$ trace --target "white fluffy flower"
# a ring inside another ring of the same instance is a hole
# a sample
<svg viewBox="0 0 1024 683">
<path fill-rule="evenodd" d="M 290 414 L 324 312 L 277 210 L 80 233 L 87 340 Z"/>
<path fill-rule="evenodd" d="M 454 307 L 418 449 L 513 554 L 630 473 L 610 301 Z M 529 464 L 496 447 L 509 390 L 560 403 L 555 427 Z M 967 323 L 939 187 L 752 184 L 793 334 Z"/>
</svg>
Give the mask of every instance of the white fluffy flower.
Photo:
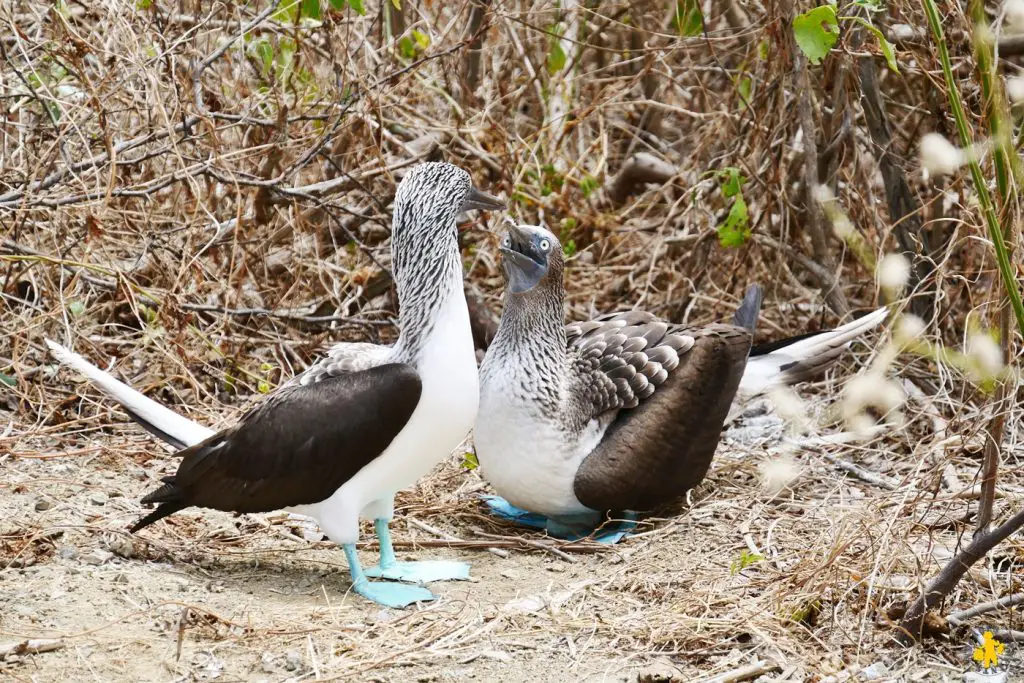
<svg viewBox="0 0 1024 683">
<path fill-rule="evenodd" d="M 794 481 L 800 475 L 800 468 L 792 458 L 786 455 L 781 456 L 765 461 L 761 464 L 761 473 L 764 486 L 771 494 L 777 493 Z"/>
<path fill-rule="evenodd" d="M 1024 33 L 1024 0 L 1006 0 L 1003 6 L 1004 19 L 1006 31 L 1011 34 Z"/>
<path fill-rule="evenodd" d="M 853 236 L 855 230 L 851 221 L 845 216 L 845 215 L 841 215 L 836 217 L 833 223 L 833 230 L 837 237 L 841 239 L 846 240 Z"/>
<path fill-rule="evenodd" d="M 1024 76 L 1017 76 L 1006 79 L 1006 90 L 1008 98 L 1014 103 L 1024 103 Z"/>
<path fill-rule="evenodd" d="M 809 428 L 808 411 L 804 402 L 791 388 L 781 386 L 772 389 L 768 395 L 774 406 L 779 417 L 787 421 L 798 431 L 804 431 Z"/>
<path fill-rule="evenodd" d="M 819 204 L 827 204 L 835 200 L 835 197 L 830 188 L 824 184 L 818 184 L 813 191 L 813 197 Z"/>
<path fill-rule="evenodd" d="M 902 341 L 912 341 L 923 335 L 926 329 L 926 323 L 919 317 L 912 314 L 906 314 L 901 316 L 895 330 L 895 336 Z"/>
<path fill-rule="evenodd" d="M 1003 368 L 1003 353 L 997 341 L 989 334 L 983 331 L 978 331 L 968 335 L 966 346 L 966 354 L 977 362 L 982 371 L 990 375 L 997 375 Z"/>
<path fill-rule="evenodd" d="M 871 409 L 891 427 L 899 426 L 903 421 L 903 417 L 899 409 L 905 400 L 905 394 L 901 386 L 893 380 L 884 377 L 881 373 L 870 371 L 847 382 L 843 390 L 843 399 L 840 404 L 840 411 L 843 420 L 851 431 L 865 437 L 873 431 L 876 421 L 867 411 Z"/>
<path fill-rule="evenodd" d="M 920 162 L 925 177 L 948 175 L 957 171 L 967 160 L 965 153 L 951 143 L 942 135 L 935 133 L 929 133 L 922 137 L 919 150 Z"/>
<path fill-rule="evenodd" d="M 879 263 L 877 269 L 877 277 L 880 285 L 888 289 L 901 289 L 906 285 L 909 280 L 910 274 L 910 263 L 903 255 L 895 253 L 888 253 Z"/>
</svg>

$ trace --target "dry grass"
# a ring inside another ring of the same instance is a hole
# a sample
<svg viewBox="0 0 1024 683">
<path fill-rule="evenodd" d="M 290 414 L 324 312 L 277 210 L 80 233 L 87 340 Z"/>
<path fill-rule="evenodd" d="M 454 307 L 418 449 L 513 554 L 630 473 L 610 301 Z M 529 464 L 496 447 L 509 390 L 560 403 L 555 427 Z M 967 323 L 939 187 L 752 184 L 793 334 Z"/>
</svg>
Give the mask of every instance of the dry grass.
<svg viewBox="0 0 1024 683">
<path fill-rule="evenodd" d="M 707 36 L 678 38 L 661 3 L 587 5 L 560 26 L 576 36 L 560 80 L 549 76 L 550 31 L 560 17 L 555 3 L 500 3 L 489 15 L 477 94 L 465 93 L 468 4 L 405 3 L 405 25 L 428 36 L 430 45 L 410 58 L 385 45 L 379 16 L 340 12 L 316 26 L 263 21 L 251 28 L 247 51 L 227 42 L 268 5 L 235 3 L 67 4 L 67 12 L 19 0 L 1 6 L 0 220 L 3 226 L 0 373 L 14 385 L 0 394 L 0 641 L 60 637 L 63 650 L 0 660 L 0 672 L 16 680 L 137 680 L 353 678 L 361 680 L 612 680 L 660 671 L 683 681 L 743 669 L 756 659 L 778 665 L 766 680 L 841 680 L 882 661 L 891 680 L 954 680 L 964 668 L 967 628 L 912 650 L 897 646 L 888 611 L 909 599 L 970 534 L 989 399 L 951 368 L 905 357 L 889 370 L 911 391 L 904 425 L 865 442 L 822 443 L 842 430 L 827 417 L 844 378 L 873 357 L 863 347 L 826 381 L 800 389 L 817 417 L 814 433 L 783 442 L 778 424 L 749 419 L 725 440 L 709 478 L 689 504 L 660 512 L 639 536 L 611 549 L 563 547 L 564 557 L 522 542 L 541 537 L 486 519 L 475 498 L 485 485 L 454 458 L 400 498 L 396 539 L 423 555 L 470 558 L 477 582 L 435 586 L 444 599 L 424 609 L 387 614 L 347 594 L 347 575 L 338 551 L 282 517 L 187 512 L 133 539 L 122 531 L 141 511 L 135 500 L 174 464 L 93 390 L 51 364 L 42 337 L 64 341 L 150 395 L 211 426 L 223 424 L 264 389 L 303 369 L 328 341 L 393 339 L 394 304 L 388 288 L 388 207 L 398 173 L 421 159 L 442 157 L 470 169 L 480 186 L 514 198 L 513 216 L 545 223 L 577 247 L 567 275 L 572 318 L 634 305 L 693 324 L 724 318 L 752 280 L 768 289 L 762 336 L 773 338 L 837 323 L 836 300 L 820 288 L 830 276 L 854 311 L 880 303 L 873 276 L 826 231 L 827 259 L 815 247 L 816 220 L 806 212 L 800 97 L 781 7 L 725 2 L 706 18 Z M 897 163 L 922 207 L 918 249 L 937 265 L 918 289 L 929 292 L 929 335 L 959 346 L 969 312 L 994 325 L 998 278 L 967 184 L 925 185 L 910 159 L 921 132 L 950 130 L 937 65 L 927 42 L 910 37 L 900 42 L 900 74 L 879 70 Z M 862 122 L 856 60 L 875 48 L 845 36 L 823 67 L 810 67 L 820 178 L 832 188 L 875 256 L 900 248 L 887 205 L 877 149 Z M 950 611 L 1020 590 L 1021 540 L 1013 537 L 949 598 Z M 469 286 L 496 311 L 501 305 L 492 220 L 466 225 L 464 251 Z M 729 208 L 711 172 L 729 167 L 743 172 L 753 237 L 741 248 L 720 247 L 714 229 Z M 616 202 L 607 195 L 616 174 L 637 151 L 651 153 L 674 167 L 672 179 Z M 997 521 L 1022 504 L 1020 410 L 1009 410 Z M 950 31 L 969 104 L 978 111 L 964 22 L 950 4 Z M 761 466 L 792 451 L 800 476 L 779 494 L 763 487 Z M 259 40 L 277 54 L 293 40 L 295 56 L 286 74 L 265 73 Z M 1005 609 L 970 623 L 1021 629 L 1019 613 Z M 892 3 L 891 21 L 922 26 L 917 5 Z M 446 550 L 413 519 L 465 541 Z M 735 84 L 748 76 L 754 85 L 746 108 Z M 557 121 L 559 96 L 572 115 Z"/>
</svg>

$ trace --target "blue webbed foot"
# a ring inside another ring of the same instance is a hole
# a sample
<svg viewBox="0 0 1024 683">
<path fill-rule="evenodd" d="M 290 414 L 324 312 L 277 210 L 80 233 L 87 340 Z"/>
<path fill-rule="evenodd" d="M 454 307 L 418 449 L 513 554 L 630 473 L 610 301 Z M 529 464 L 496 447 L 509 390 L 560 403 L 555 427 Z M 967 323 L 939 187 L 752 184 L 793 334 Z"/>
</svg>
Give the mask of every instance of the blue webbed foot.
<svg viewBox="0 0 1024 683">
<path fill-rule="evenodd" d="M 459 580 L 469 580 L 470 564 L 463 562 L 442 560 L 438 561 L 396 562 L 386 565 L 382 563 L 369 568 L 365 572 L 368 577 L 372 577 L 414 583 L 427 583 L 436 581 Z"/>
<path fill-rule="evenodd" d="M 406 607 L 416 602 L 433 600 L 437 597 L 427 589 L 417 586 L 409 586 L 401 584 L 369 582 L 358 560 L 358 554 L 354 544 L 345 544 L 343 548 L 347 559 L 352 580 L 352 590 L 363 597 L 385 607 L 400 608 Z"/>
<path fill-rule="evenodd" d="M 371 582 L 364 578 L 353 582 L 352 591 L 365 598 L 383 606 L 395 608 L 403 608 L 417 602 L 435 600 L 436 596 L 425 588 L 418 586 L 412 586 L 403 584 L 379 582 Z"/>
<path fill-rule="evenodd" d="M 489 508 L 492 515 L 530 528 L 545 529 L 549 520 L 546 516 L 529 512 L 514 506 L 500 496 L 483 496 L 482 499 Z"/>
<path fill-rule="evenodd" d="M 375 528 L 380 546 L 380 560 L 379 564 L 366 570 L 366 576 L 415 583 L 426 583 L 447 580 L 468 580 L 470 568 L 468 563 L 453 561 L 432 561 L 400 562 L 396 560 L 387 519 L 375 519 Z"/>
<path fill-rule="evenodd" d="M 544 530 L 553 537 L 574 541 L 590 537 L 597 542 L 612 545 L 627 537 L 636 527 L 637 515 L 629 511 L 623 515 L 623 520 L 601 526 L 602 517 L 599 513 L 585 514 L 569 518 L 554 519 L 515 507 L 499 496 L 485 496 L 483 499 L 492 515 L 527 527 Z"/>
</svg>

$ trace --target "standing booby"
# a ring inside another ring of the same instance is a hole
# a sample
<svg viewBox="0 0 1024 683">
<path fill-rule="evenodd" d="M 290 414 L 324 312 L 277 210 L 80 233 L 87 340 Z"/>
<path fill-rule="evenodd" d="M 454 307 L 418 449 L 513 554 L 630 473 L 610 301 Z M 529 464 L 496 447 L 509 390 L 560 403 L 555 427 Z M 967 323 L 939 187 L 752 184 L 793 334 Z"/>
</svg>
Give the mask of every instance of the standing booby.
<svg viewBox="0 0 1024 683">
<path fill-rule="evenodd" d="M 736 396 L 751 397 L 777 384 L 803 380 L 830 365 L 854 337 L 879 324 L 887 316 L 884 307 L 842 328 L 750 349 L 761 302 L 760 287 L 750 287 L 731 325 L 715 324 L 695 329 L 667 323 L 646 312 L 617 313 L 564 326 L 563 252 L 555 235 L 540 226 L 517 226 L 503 235 L 500 248 L 506 285 L 505 306 L 498 330 L 481 366 L 481 402 L 473 437 L 481 470 L 500 497 L 488 501 L 494 513 L 568 538 L 588 534 L 608 511 L 643 511 L 680 497 L 703 480 Z"/>
<path fill-rule="evenodd" d="M 471 429 L 478 407 L 478 374 L 462 280 L 463 274 L 455 216 L 466 209 L 504 209 L 503 202 L 472 187 L 468 172 L 447 163 L 426 163 L 413 168 L 399 184 L 394 202 L 392 238 L 393 274 L 398 296 L 400 335 L 393 347 L 362 343 L 334 345 L 327 356 L 253 407 L 232 427 L 213 433 L 132 390 L 81 357 L 47 340 L 58 359 L 81 371 L 122 404 L 132 416 L 153 433 L 181 446 L 179 470 L 141 501 L 158 507 L 131 527 L 133 532 L 183 508 L 194 506 L 237 512 L 265 512 L 282 509 L 313 517 L 327 536 L 344 548 L 355 592 L 382 605 L 400 607 L 435 597 L 424 587 L 368 581 L 370 576 L 416 582 L 468 577 L 468 565 L 456 562 L 396 562 L 388 528 L 397 491 L 414 483 L 457 447 Z M 380 565 L 364 572 L 356 553 L 360 517 L 373 519 L 380 544 Z"/>
</svg>

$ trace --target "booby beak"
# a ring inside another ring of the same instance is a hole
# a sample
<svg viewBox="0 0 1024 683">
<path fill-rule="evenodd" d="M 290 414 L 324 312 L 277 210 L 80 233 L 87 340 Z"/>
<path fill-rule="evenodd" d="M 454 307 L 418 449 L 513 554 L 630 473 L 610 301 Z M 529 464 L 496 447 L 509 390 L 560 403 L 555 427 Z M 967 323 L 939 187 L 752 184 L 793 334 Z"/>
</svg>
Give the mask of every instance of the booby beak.
<svg viewBox="0 0 1024 683">
<path fill-rule="evenodd" d="M 543 279 L 548 269 L 547 257 L 535 243 L 534 235 L 511 223 L 508 231 L 503 237 L 499 249 L 503 256 L 502 263 L 508 288 L 512 293 L 521 293 L 531 290 Z"/>
<path fill-rule="evenodd" d="M 470 186 L 470 189 L 466 196 L 460 209 L 460 212 L 476 209 L 493 211 L 506 209 L 506 204 L 499 198 Z"/>
</svg>

